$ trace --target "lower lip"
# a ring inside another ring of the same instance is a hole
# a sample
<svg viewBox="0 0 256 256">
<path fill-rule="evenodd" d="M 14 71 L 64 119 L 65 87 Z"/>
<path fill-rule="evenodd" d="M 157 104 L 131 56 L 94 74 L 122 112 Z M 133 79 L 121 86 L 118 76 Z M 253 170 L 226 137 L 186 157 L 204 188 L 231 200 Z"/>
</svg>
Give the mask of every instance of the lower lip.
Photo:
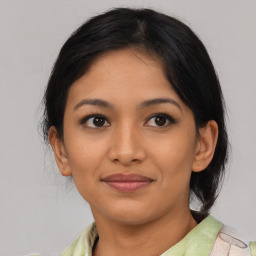
<svg viewBox="0 0 256 256">
<path fill-rule="evenodd" d="M 107 181 L 109 182 L 104 182 L 108 185 L 116 190 L 120 191 L 121 192 L 133 192 L 143 188 L 151 184 L 153 182 L 149 181 L 126 181 L 128 182 L 120 181 Z"/>
</svg>

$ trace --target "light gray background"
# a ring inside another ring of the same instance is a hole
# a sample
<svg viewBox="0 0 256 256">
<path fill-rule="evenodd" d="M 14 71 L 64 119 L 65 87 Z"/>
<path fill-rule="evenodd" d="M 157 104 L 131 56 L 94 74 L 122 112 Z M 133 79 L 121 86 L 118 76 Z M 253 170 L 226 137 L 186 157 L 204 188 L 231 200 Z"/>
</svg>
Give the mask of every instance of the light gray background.
<svg viewBox="0 0 256 256">
<path fill-rule="evenodd" d="M 217 204 L 213 209 L 212 214 L 221 221 L 238 229 L 250 240 L 256 240 L 256 170 L 255 166 L 256 152 L 256 99 L 256 17 L 256 1 L 194 0 L 172 0 L 146 1 L 140 0 L 116 1 L 84 0 L 70 1 L 66 0 L 42 1 L 11 0 L 7 1 L 0 0 L 0 163 L 0 256 L 17 256 L 32 252 L 40 252 L 48 256 L 59 252 L 78 235 L 92 219 L 89 208 L 72 187 L 65 187 L 65 180 L 58 175 L 50 154 L 44 146 L 37 130 L 41 114 L 40 103 L 51 68 L 61 46 L 73 30 L 87 18 L 113 7 L 123 6 L 138 7 L 152 7 L 181 19 L 192 27 L 206 45 L 218 72 L 227 104 L 229 116 L 228 125 L 233 150 L 226 180 Z"/>
</svg>

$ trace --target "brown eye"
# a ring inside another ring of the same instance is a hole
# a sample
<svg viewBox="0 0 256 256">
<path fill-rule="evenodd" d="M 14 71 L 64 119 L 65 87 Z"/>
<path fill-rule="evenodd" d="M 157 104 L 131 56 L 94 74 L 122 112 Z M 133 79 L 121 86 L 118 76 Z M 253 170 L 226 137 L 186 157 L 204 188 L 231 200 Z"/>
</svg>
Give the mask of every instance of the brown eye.
<svg viewBox="0 0 256 256">
<path fill-rule="evenodd" d="M 101 117 L 96 117 L 94 118 L 93 119 L 93 123 L 96 127 L 100 127 L 104 126 L 105 122 L 105 119 Z"/>
<path fill-rule="evenodd" d="M 160 127 L 168 126 L 169 125 L 175 123 L 175 120 L 170 116 L 166 114 L 160 113 L 158 114 L 156 114 L 147 121 L 147 126 Z"/>
<path fill-rule="evenodd" d="M 164 126 L 166 124 L 167 120 L 165 117 L 160 117 L 162 116 L 158 117 L 155 117 L 155 121 L 154 122 L 159 126 Z"/>
<path fill-rule="evenodd" d="M 104 116 L 98 115 L 91 115 L 82 120 L 81 124 L 85 125 L 92 128 L 99 128 L 107 126 L 110 126 L 109 122 L 108 122 Z"/>
</svg>

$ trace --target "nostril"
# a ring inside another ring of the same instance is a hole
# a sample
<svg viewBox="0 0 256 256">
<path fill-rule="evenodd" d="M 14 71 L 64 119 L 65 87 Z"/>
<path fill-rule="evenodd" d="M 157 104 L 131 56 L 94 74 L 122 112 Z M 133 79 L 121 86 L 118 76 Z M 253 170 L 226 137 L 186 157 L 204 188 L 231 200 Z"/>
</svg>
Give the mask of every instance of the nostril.
<svg viewBox="0 0 256 256">
<path fill-rule="evenodd" d="M 133 159 L 125 158 L 127 159 L 121 158 L 115 158 L 114 160 L 113 158 L 113 162 L 119 162 L 123 164 L 125 164 L 136 163 L 140 161 L 139 159 Z"/>
<path fill-rule="evenodd" d="M 117 163 L 120 163 L 126 165 L 132 164 L 136 164 L 144 160 L 146 154 L 143 145 L 141 145 L 135 144 L 135 141 L 129 140 L 130 141 L 118 139 L 111 142 L 107 155 L 110 161 Z"/>
</svg>

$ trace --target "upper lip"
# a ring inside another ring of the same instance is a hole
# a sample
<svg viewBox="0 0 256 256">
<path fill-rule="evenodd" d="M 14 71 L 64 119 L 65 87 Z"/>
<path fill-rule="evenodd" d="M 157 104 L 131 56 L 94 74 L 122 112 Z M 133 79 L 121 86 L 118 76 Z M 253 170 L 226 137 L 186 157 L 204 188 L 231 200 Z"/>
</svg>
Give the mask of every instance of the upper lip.
<svg viewBox="0 0 256 256">
<path fill-rule="evenodd" d="M 133 173 L 129 174 L 119 173 L 118 174 L 114 174 L 107 176 L 102 179 L 102 181 L 107 182 L 131 182 L 136 181 L 145 182 L 149 182 L 154 181 L 150 178 L 139 174 Z"/>
</svg>

